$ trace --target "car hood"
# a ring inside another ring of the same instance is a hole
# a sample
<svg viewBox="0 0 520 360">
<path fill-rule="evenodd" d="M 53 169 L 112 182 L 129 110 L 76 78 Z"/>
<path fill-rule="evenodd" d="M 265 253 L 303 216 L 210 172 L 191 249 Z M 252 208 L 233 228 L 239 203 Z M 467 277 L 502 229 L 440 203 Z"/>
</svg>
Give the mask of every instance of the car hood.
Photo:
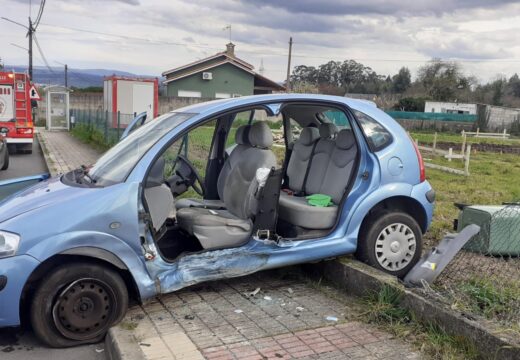
<svg viewBox="0 0 520 360">
<path fill-rule="evenodd" d="M 71 198 L 81 196 L 91 190 L 88 188 L 74 187 L 66 185 L 61 182 L 59 177 L 55 177 L 37 184 L 26 189 L 21 192 L 10 197 L 0 203 L 0 223 L 16 217 L 20 215 L 46 206 L 53 205 L 70 200 Z"/>
</svg>

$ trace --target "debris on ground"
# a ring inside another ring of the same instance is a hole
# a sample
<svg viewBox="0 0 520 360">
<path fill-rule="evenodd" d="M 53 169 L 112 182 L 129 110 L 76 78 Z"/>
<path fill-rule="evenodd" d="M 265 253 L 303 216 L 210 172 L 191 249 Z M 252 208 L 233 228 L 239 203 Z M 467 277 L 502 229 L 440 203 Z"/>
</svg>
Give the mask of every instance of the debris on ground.
<svg viewBox="0 0 520 360">
<path fill-rule="evenodd" d="M 239 309 L 237 309 L 233 311 L 238 314 L 243 313 L 243 310 Z"/>
<path fill-rule="evenodd" d="M 296 310 L 300 312 L 304 311 L 304 308 L 299 306 L 300 307 L 296 307 Z"/>
<path fill-rule="evenodd" d="M 326 319 L 327 321 L 331 321 L 336 322 L 338 321 L 338 318 L 334 316 L 327 316 Z"/>
<path fill-rule="evenodd" d="M 273 299 L 269 296 L 264 296 L 264 300 L 270 301 Z"/>
<path fill-rule="evenodd" d="M 189 320 L 194 320 L 195 317 L 192 315 L 185 315 L 184 319 Z"/>
<path fill-rule="evenodd" d="M 287 291 L 289 294 L 293 294 L 295 292 L 291 289 L 293 288 L 288 288 Z"/>
<path fill-rule="evenodd" d="M 96 349 L 98 348 L 95 349 L 96 353 L 100 353 L 104 352 L 104 349 Z"/>
<path fill-rule="evenodd" d="M 244 294 L 248 297 L 253 297 L 258 294 L 261 290 L 261 288 L 259 287 L 257 288 L 253 291 L 246 293 Z"/>
</svg>

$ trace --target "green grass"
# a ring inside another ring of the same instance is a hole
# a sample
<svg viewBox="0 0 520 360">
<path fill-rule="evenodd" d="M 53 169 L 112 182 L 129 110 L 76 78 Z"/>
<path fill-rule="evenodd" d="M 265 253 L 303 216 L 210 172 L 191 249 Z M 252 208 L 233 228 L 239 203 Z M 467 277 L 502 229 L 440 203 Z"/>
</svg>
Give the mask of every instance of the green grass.
<svg viewBox="0 0 520 360">
<path fill-rule="evenodd" d="M 432 245 L 442 238 L 445 233 L 453 230 L 453 219 L 457 218 L 459 211 L 452 203 L 459 202 L 470 204 L 497 204 L 520 199 L 520 173 L 520 159 L 518 155 L 508 154 L 486 153 L 480 152 L 471 155 L 469 171 L 469 177 L 447 173 L 440 170 L 427 168 L 426 172 L 428 180 L 436 191 L 436 200 L 434 216 L 430 231 L 426 234 L 426 240 Z M 423 153 L 423 157 L 430 162 L 455 168 L 463 169 L 463 162 L 459 160 L 448 161 L 440 156 L 434 157 L 427 153 Z"/>
<path fill-rule="evenodd" d="M 513 312 L 519 313 L 520 291 L 520 285 L 512 282 L 508 284 L 500 283 L 500 286 L 496 286 L 497 282 L 490 279 L 475 278 L 459 284 L 459 293 L 463 298 L 458 300 L 460 304 L 473 313 L 484 316 L 489 319 L 500 319 L 509 318 Z"/>
<path fill-rule="evenodd" d="M 389 286 L 384 286 L 380 291 L 369 296 L 365 300 L 367 311 L 363 315 L 363 319 L 369 323 L 374 324 L 388 332 L 398 337 L 414 343 L 414 345 L 433 359 L 444 360 L 467 359 L 479 359 L 478 351 L 475 348 L 466 338 L 459 336 L 453 336 L 446 333 L 443 329 L 436 325 L 432 324 L 423 324 L 418 322 L 413 314 L 404 308 L 400 306 L 403 294 L 399 289 Z"/>
<path fill-rule="evenodd" d="M 103 152 L 107 150 L 116 143 L 114 142 L 108 142 L 105 138 L 104 134 L 100 131 L 91 126 L 84 124 L 78 124 L 72 128 L 70 132 L 73 136 L 77 138 L 81 141 L 92 146 L 96 149 Z"/>
</svg>

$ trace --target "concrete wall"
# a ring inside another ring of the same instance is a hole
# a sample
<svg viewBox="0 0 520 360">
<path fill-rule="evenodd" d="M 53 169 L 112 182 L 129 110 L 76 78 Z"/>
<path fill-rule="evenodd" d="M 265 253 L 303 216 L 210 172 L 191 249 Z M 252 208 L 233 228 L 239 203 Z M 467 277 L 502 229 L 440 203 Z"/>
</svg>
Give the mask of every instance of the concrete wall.
<svg viewBox="0 0 520 360">
<path fill-rule="evenodd" d="M 477 114 L 477 104 L 462 103 L 442 102 L 429 101 L 425 101 L 425 107 L 424 112 L 441 113 L 457 113 L 461 111 L 468 114 L 473 115 Z"/>
<path fill-rule="evenodd" d="M 503 107 L 497 106 L 487 105 L 487 115 L 489 119 L 488 122 L 488 129 L 494 131 L 503 131 L 503 129 L 510 129 L 512 123 L 516 121 L 520 121 L 520 109 Z"/>
</svg>

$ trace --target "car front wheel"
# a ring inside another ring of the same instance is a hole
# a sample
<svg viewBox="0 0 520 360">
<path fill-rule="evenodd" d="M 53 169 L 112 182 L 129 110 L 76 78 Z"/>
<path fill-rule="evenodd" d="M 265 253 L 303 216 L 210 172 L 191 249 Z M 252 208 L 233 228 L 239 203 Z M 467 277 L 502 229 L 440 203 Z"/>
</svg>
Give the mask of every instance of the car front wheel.
<svg viewBox="0 0 520 360">
<path fill-rule="evenodd" d="M 31 306 L 31 323 L 36 336 L 43 342 L 52 347 L 67 347 L 101 341 L 110 327 L 120 321 L 126 312 L 128 305 L 128 294 L 124 281 L 118 273 L 108 268 L 87 263 L 77 263 L 60 266 L 44 277 L 35 292 Z"/>
<path fill-rule="evenodd" d="M 398 212 L 380 212 L 373 215 L 361 229 L 358 241 L 358 248 L 356 254 L 359 259 L 374 267 L 393 275 L 400 277 L 405 276 L 412 267 L 416 264 L 420 257 L 422 249 L 422 233 L 420 228 L 415 219 L 406 213 Z"/>
</svg>

